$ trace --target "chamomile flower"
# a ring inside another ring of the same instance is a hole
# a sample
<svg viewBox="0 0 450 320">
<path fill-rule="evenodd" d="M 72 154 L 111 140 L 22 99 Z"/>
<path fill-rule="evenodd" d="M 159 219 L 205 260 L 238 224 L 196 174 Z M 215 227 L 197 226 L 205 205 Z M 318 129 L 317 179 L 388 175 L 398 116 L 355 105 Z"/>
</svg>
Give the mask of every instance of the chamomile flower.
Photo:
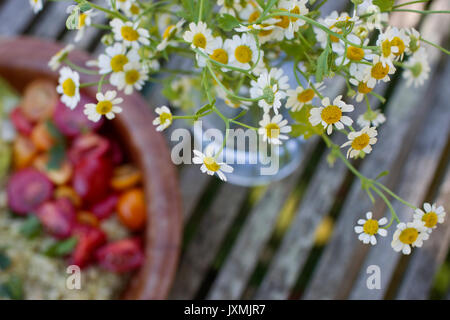
<svg viewBox="0 0 450 320">
<path fill-rule="evenodd" d="M 348 45 L 346 50 L 344 46 L 336 46 L 335 51 L 338 55 L 335 61 L 336 65 L 339 66 L 342 64 L 346 65 L 349 63 L 359 63 L 364 60 L 371 60 L 372 56 L 369 50 L 364 49 L 357 46 Z M 357 36 L 353 34 L 347 35 L 347 40 L 357 45 L 367 45 L 368 39 L 364 42 Z"/>
<path fill-rule="evenodd" d="M 260 127 L 258 130 L 258 133 L 263 136 L 263 141 L 266 142 L 266 141 L 270 144 L 278 145 L 282 144 L 282 140 L 286 140 L 290 137 L 284 134 L 291 132 L 291 127 L 287 125 L 288 122 L 285 118 L 284 121 L 281 114 L 276 115 L 271 119 L 269 114 L 264 114 L 262 119 L 259 123 Z"/>
<path fill-rule="evenodd" d="M 255 98 L 264 97 L 258 101 L 258 105 L 263 108 L 265 113 L 268 113 L 273 107 L 275 114 L 278 114 L 278 110 L 281 106 L 281 100 L 286 97 L 286 92 L 282 90 L 279 90 L 277 84 L 273 82 L 270 75 L 267 70 L 260 75 L 256 81 L 252 80 L 250 84 L 251 84 L 250 93 L 251 98 Z"/>
<path fill-rule="evenodd" d="M 420 247 L 423 245 L 423 241 L 427 240 L 429 238 L 429 234 L 427 233 L 427 229 L 422 221 L 416 220 L 415 221 L 406 223 L 399 223 L 397 226 L 397 230 L 395 231 L 391 245 L 394 251 L 398 252 L 402 251 L 403 254 L 408 255 L 411 253 L 411 247 Z"/>
<path fill-rule="evenodd" d="M 416 209 L 414 215 L 414 219 L 423 222 L 425 227 L 426 227 L 429 234 L 433 231 L 431 230 L 436 228 L 438 223 L 443 224 L 446 214 L 442 206 L 437 207 L 436 204 L 424 203 L 423 208 L 424 206 L 424 211 L 419 208 Z"/>
<path fill-rule="evenodd" d="M 208 27 L 205 22 L 200 21 L 197 24 L 192 21 L 189 25 L 189 30 L 184 32 L 183 38 L 186 42 L 191 43 L 191 47 L 194 49 L 196 48 L 200 49 L 204 51 L 208 54 L 212 53 L 211 47 L 213 43 L 214 39 L 212 32 Z"/>
<path fill-rule="evenodd" d="M 355 106 L 347 104 L 341 100 L 343 95 L 340 95 L 334 99 L 333 104 L 330 103 L 330 99 L 326 96 L 322 101 L 322 107 L 311 108 L 309 120 L 313 126 L 320 124 L 327 130 L 327 134 L 330 135 L 333 129 L 333 125 L 339 130 L 344 129 L 344 125 L 348 126 L 352 125 L 353 121 L 350 117 L 342 115 L 345 112 L 352 112 Z"/>
<path fill-rule="evenodd" d="M 42 10 L 43 6 L 43 4 L 42 0 L 29 0 L 29 2 L 34 13 L 37 13 Z"/>
<path fill-rule="evenodd" d="M 126 5 L 124 10 L 125 15 L 135 21 L 139 18 L 143 10 L 142 9 L 139 5 L 138 3 L 130 2 Z"/>
<path fill-rule="evenodd" d="M 244 69 L 249 69 L 251 64 L 256 63 L 258 56 L 258 50 L 255 39 L 252 35 L 246 34 L 245 33 L 240 36 L 234 35 L 229 44 L 230 52 L 229 63 L 233 66 Z"/>
<path fill-rule="evenodd" d="M 125 65 L 122 72 L 112 74 L 110 80 L 111 84 L 117 86 L 118 90 L 123 90 L 128 95 L 132 93 L 134 89 L 141 90 L 146 80 L 148 79 L 147 72 L 139 62 L 133 61 L 135 62 L 130 62 Z"/>
<path fill-rule="evenodd" d="M 104 94 L 100 92 L 97 93 L 96 98 L 98 102 L 97 104 L 91 103 L 85 105 L 84 113 L 88 118 L 90 120 L 94 122 L 98 122 L 101 118 L 103 116 L 110 120 L 115 118 L 115 114 L 122 112 L 122 108 L 118 105 L 124 101 L 121 97 L 117 97 L 117 92 L 113 90 L 109 90 Z"/>
<path fill-rule="evenodd" d="M 396 70 L 395 67 L 388 64 L 384 64 L 381 60 L 380 56 L 374 56 L 372 66 L 367 66 L 369 69 L 365 72 L 365 76 L 364 81 L 369 88 L 373 88 L 378 81 L 388 82 L 390 79 L 389 75 L 395 73 Z"/>
<path fill-rule="evenodd" d="M 426 79 L 428 79 L 430 71 L 430 67 L 426 53 L 425 49 L 421 48 L 412 55 L 404 64 L 406 68 L 405 69 L 403 75 L 404 78 L 407 79 L 407 86 L 415 85 L 413 86 L 416 87 L 423 85 Z"/>
<path fill-rule="evenodd" d="M 362 128 L 369 126 L 377 127 L 384 123 L 386 120 L 386 118 L 382 112 L 378 110 L 369 110 L 359 116 L 357 120 L 357 124 Z"/>
<path fill-rule="evenodd" d="M 417 30 L 413 28 L 405 29 L 405 31 L 406 35 L 410 38 L 409 44 L 407 50 L 406 50 L 408 54 L 414 53 L 415 52 L 421 48 L 420 38 L 420 34 Z"/>
<path fill-rule="evenodd" d="M 134 23 L 129 21 L 125 22 L 120 19 L 116 18 L 109 22 L 113 30 L 115 40 L 122 42 L 127 47 L 132 47 L 137 50 L 141 45 L 150 45 L 149 34 L 148 30 L 139 27 L 137 22 Z"/>
<path fill-rule="evenodd" d="M 229 96 L 222 87 L 218 86 L 216 86 L 216 88 L 217 96 L 224 101 L 226 105 L 234 109 L 240 108 L 247 109 L 251 105 L 251 101 L 245 101 L 239 100 Z"/>
<path fill-rule="evenodd" d="M 366 127 L 361 130 L 356 132 L 353 131 L 348 134 L 348 139 L 350 140 L 343 144 L 342 144 L 341 148 L 345 147 L 350 146 L 350 147 L 347 153 L 347 158 L 354 158 L 358 157 L 361 153 L 368 154 L 372 151 L 372 147 L 377 141 L 377 131 L 375 127 Z"/>
<path fill-rule="evenodd" d="M 135 0 L 115 0 L 115 2 L 116 8 L 113 8 L 113 1 L 111 0 L 109 0 L 110 7 L 114 9 L 119 9 L 123 11 L 126 11 L 131 5 L 131 4 L 135 2 Z"/>
<path fill-rule="evenodd" d="M 384 64 L 382 65 L 388 64 L 392 66 L 392 60 L 402 59 L 403 55 L 409 44 L 410 38 L 406 34 L 405 30 L 402 29 L 400 30 L 394 27 L 388 27 L 384 33 L 380 33 L 377 42 L 377 46 L 380 46 L 381 52 L 380 61 Z"/>
<path fill-rule="evenodd" d="M 365 81 L 367 73 L 371 70 L 370 69 L 364 66 L 364 68 L 359 68 L 359 70 L 353 71 L 353 78 L 350 78 L 349 82 L 355 86 L 357 87 L 355 98 L 356 102 L 361 102 L 364 98 L 365 95 L 373 91 L 373 87 L 368 86 L 367 82 Z M 372 82 L 371 85 L 373 84 Z"/>
<path fill-rule="evenodd" d="M 365 25 L 369 31 L 376 29 L 380 30 L 383 29 L 383 25 L 388 22 L 388 13 L 382 12 L 378 6 L 373 4 L 371 0 L 365 0 L 362 4 L 358 5 L 358 9 L 357 12 L 359 16 L 366 15 L 365 21 Z"/>
<path fill-rule="evenodd" d="M 222 14 L 229 14 L 233 16 L 236 16 L 236 12 L 239 12 L 242 8 L 242 6 L 240 4 L 240 0 L 218 0 L 217 3 L 218 6 L 221 6 L 219 10 L 219 13 Z"/>
<path fill-rule="evenodd" d="M 73 44 L 69 44 L 55 54 L 50 60 L 48 64 L 52 71 L 55 71 L 60 67 L 62 60 L 66 58 L 69 53 L 70 52 L 74 49 L 74 45 Z"/>
<path fill-rule="evenodd" d="M 228 181 L 224 173 L 233 173 L 233 168 L 227 164 L 222 162 L 218 162 L 214 154 L 213 149 L 214 149 L 211 145 L 206 148 L 205 154 L 197 150 L 193 150 L 194 156 L 192 160 L 193 164 L 201 164 L 200 169 L 202 173 L 207 173 L 208 175 L 212 175 L 216 174 L 222 181 Z"/>
<path fill-rule="evenodd" d="M 366 212 L 366 219 L 359 219 L 357 222 L 359 226 L 355 226 L 354 229 L 357 234 L 359 234 L 358 239 L 365 244 L 369 244 L 376 245 L 377 241 L 376 236 L 377 234 L 383 237 L 387 236 L 387 230 L 379 227 L 384 225 L 389 221 L 384 217 L 378 220 L 374 219 L 372 212 Z"/>
<path fill-rule="evenodd" d="M 127 52 L 127 48 L 123 44 L 119 43 L 115 43 L 114 45 L 106 48 L 104 54 L 100 54 L 98 60 L 99 74 L 107 74 L 111 72 L 116 73 L 122 72 L 125 65 L 130 62 L 138 62 L 140 58 L 137 50 L 132 49 Z"/>
<path fill-rule="evenodd" d="M 287 96 L 288 98 L 286 104 L 286 109 L 290 109 L 294 112 L 301 110 L 305 104 L 311 104 L 313 99 L 316 97 L 316 92 L 313 90 L 312 85 L 319 93 L 325 86 L 321 83 L 311 85 L 307 88 L 303 88 L 299 86 L 294 90 L 287 90 Z"/>
<path fill-rule="evenodd" d="M 68 67 L 64 67 L 60 69 L 59 84 L 57 88 L 57 92 L 62 95 L 61 100 L 66 106 L 73 110 L 77 105 L 80 100 L 79 85 L 80 87 L 80 78 L 78 73 L 72 70 Z"/>
<path fill-rule="evenodd" d="M 175 43 L 176 42 L 172 41 L 174 37 L 181 29 L 186 20 L 182 19 L 174 25 L 172 24 L 167 27 L 164 31 L 162 35 L 162 41 L 157 45 L 156 50 L 159 51 L 163 51 L 169 45 L 174 45 Z"/>
<path fill-rule="evenodd" d="M 216 37 L 212 43 L 211 48 L 212 52 L 208 55 L 210 59 L 225 65 L 229 64 L 230 40 L 228 39 L 224 42 L 221 37 Z M 201 67 L 205 67 L 207 58 L 199 53 L 197 59 L 198 65 Z M 221 70 L 225 72 L 230 70 L 224 67 Z"/>
<path fill-rule="evenodd" d="M 246 2 L 246 4 L 238 13 L 240 19 L 247 22 L 249 24 L 254 23 L 260 17 L 263 10 L 262 9 L 256 1 L 251 0 Z"/>
<path fill-rule="evenodd" d="M 94 9 L 90 9 L 84 12 L 80 12 L 79 15 L 78 23 L 76 27 L 78 31 L 76 36 L 74 40 L 76 42 L 80 41 L 83 37 L 86 27 L 90 26 L 92 22 L 92 17 L 96 15 L 98 13 L 93 10 Z M 79 6 L 76 5 L 71 5 L 66 9 L 66 13 L 70 14 L 75 9 Z"/>
<path fill-rule="evenodd" d="M 350 17 L 345 11 L 339 15 L 337 11 L 333 11 L 329 16 L 325 17 L 325 19 L 319 18 L 318 22 L 330 29 L 330 30 L 339 34 L 342 34 L 343 32 L 341 25 L 352 21 L 356 23 L 356 17 Z M 325 48 L 328 42 L 328 33 L 319 28 L 313 28 L 316 35 L 317 40 L 322 48 Z M 342 44 L 339 38 L 331 35 L 330 38 L 333 50 L 335 51 L 337 47 L 342 47 Z"/>
<path fill-rule="evenodd" d="M 282 40 L 284 37 L 289 40 L 293 38 L 295 33 L 299 30 L 300 26 L 304 25 L 305 21 L 299 18 L 282 15 L 276 17 L 277 21 L 275 24 L 281 31 L 277 40 Z M 310 11 L 305 7 L 307 0 L 281 0 L 277 8 L 282 11 L 288 12 L 292 14 L 301 15 L 305 15 Z"/>
<path fill-rule="evenodd" d="M 154 119 L 153 124 L 153 125 L 157 126 L 156 130 L 158 131 L 162 131 L 169 127 L 172 124 L 173 118 L 172 114 L 170 110 L 167 106 L 161 106 L 163 107 L 156 108 L 155 111 L 159 116 Z"/>
</svg>

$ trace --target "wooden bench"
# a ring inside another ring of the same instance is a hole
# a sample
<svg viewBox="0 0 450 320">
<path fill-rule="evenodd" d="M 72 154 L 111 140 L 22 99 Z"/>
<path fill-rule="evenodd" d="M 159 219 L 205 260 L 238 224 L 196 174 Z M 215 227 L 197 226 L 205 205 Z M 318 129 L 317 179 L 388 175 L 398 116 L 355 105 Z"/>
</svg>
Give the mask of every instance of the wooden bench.
<svg viewBox="0 0 450 320">
<path fill-rule="evenodd" d="M 180 167 L 180 182 L 184 205 L 185 229 L 184 243 L 179 269 L 170 298 L 177 299 L 300 299 L 421 299 L 434 298 L 450 298 L 449 283 L 440 283 L 439 290 L 432 290 L 436 275 L 444 264 L 449 269 L 448 253 L 450 236 L 450 218 L 438 228 L 424 245 L 410 256 L 403 256 L 393 251 L 390 246 L 393 229 L 374 247 L 363 245 L 352 230 L 356 222 L 366 211 L 373 211 L 376 217 L 389 216 L 389 211 L 380 199 L 373 205 L 355 178 L 339 160 L 331 168 L 327 160 L 328 151 L 320 141 L 312 138 L 307 144 L 298 169 L 286 179 L 262 187 L 248 188 L 223 183 L 200 172 L 198 166 Z M 428 45 L 432 72 L 429 81 L 421 88 L 407 88 L 399 76 L 386 85 L 377 87 L 378 92 L 389 96 L 388 104 L 383 105 L 388 121 L 379 129 L 379 141 L 370 156 L 355 164 L 364 175 L 373 178 L 383 170 L 389 170 L 390 174 L 383 178 L 383 182 L 401 196 L 419 206 L 425 201 L 436 202 L 450 210 L 450 168 L 448 164 L 450 156 L 450 106 L 448 98 L 450 79 L 450 59 Z M 47 2 L 43 11 L 35 16 L 28 7 L 28 0 L 3 0 L 0 4 L 0 36 L 32 35 L 70 43 L 75 34 L 65 30 L 65 10 L 67 3 Z M 403 13 L 390 16 L 393 24 L 399 26 L 416 26 L 424 37 L 436 43 L 446 44 L 450 22 L 448 15 L 431 15 L 419 19 L 420 15 Z M 104 49 L 99 40 L 102 34 L 91 28 L 79 45 L 90 52 L 99 53 Z M 369 290 L 366 285 L 367 269 L 371 265 L 378 265 L 381 270 L 381 290 Z M 155 106 L 165 103 L 157 85 L 145 91 L 146 95 Z M 323 7 L 325 14 L 335 10 L 344 10 L 349 1 L 332 0 Z M 345 84 L 336 80 L 328 89 L 327 95 L 334 96 L 344 92 Z M 431 9 L 450 10 L 449 0 L 432 0 Z M 410 209 L 395 203 L 394 207 L 401 219 L 410 219 Z M 356 111 L 365 109 L 363 105 L 355 105 Z M 379 106 L 378 100 L 373 99 L 372 105 Z"/>
</svg>

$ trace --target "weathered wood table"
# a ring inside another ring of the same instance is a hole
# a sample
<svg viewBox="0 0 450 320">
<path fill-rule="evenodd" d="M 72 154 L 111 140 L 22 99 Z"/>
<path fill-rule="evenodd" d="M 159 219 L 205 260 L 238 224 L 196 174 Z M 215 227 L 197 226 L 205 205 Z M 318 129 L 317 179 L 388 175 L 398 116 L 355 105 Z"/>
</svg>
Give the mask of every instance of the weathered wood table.
<svg viewBox="0 0 450 320">
<path fill-rule="evenodd" d="M 201 174 L 197 166 L 180 167 L 180 180 L 184 203 L 185 231 L 183 249 L 178 272 L 170 298 L 178 299 L 204 298 L 209 299 L 387 299 L 408 299 L 449 298 L 449 262 L 450 218 L 438 228 L 420 250 L 416 250 L 411 256 L 403 256 L 390 249 L 390 237 L 382 238 L 376 247 L 364 246 L 352 230 L 356 222 L 367 211 L 373 211 L 375 216 L 389 215 L 387 207 L 379 200 L 373 206 L 358 182 L 338 160 L 332 168 L 327 163 L 328 152 L 322 143 L 313 139 L 308 144 L 298 169 L 286 179 L 259 188 L 247 188 L 221 183 L 217 179 Z M 407 88 L 404 81 L 396 81 L 399 77 L 376 90 L 389 96 L 389 102 L 382 106 L 389 120 L 379 130 L 379 142 L 369 157 L 355 164 L 363 174 L 372 178 L 384 169 L 391 171 L 383 182 L 407 200 L 419 206 L 423 201 L 436 202 L 450 209 L 450 143 L 450 106 L 448 95 L 450 84 L 450 60 L 432 47 L 428 47 L 432 71 L 430 80 L 421 88 Z M 74 33 L 65 30 L 66 10 L 67 2 L 46 2 L 44 10 L 35 16 L 29 8 L 28 0 L 0 0 L 0 36 L 26 35 L 52 39 L 68 43 L 74 39 Z M 450 18 L 436 15 L 421 18 L 414 14 L 396 14 L 391 17 L 392 23 L 398 26 L 416 26 L 427 39 L 445 45 L 450 29 Z M 84 49 L 94 53 L 103 51 L 98 30 L 90 29 L 79 45 Z M 381 290 L 369 290 L 366 285 L 367 269 L 372 264 L 381 268 Z M 147 98 L 156 106 L 165 102 L 156 86 L 145 91 Z M 344 9 L 350 1 L 332 0 L 323 7 L 324 12 Z M 433 0 L 430 7 L 437 10 L 450 10 L 449 0 Z M 345 85 L 338 81 L 330 88 L 330 96 L 344 92 Z M 410 213 L 404 206 L 395 206 L 400 217 L 406 219 Z M 378 100 L 371 103 L 377 107 Z"/>
</svg>

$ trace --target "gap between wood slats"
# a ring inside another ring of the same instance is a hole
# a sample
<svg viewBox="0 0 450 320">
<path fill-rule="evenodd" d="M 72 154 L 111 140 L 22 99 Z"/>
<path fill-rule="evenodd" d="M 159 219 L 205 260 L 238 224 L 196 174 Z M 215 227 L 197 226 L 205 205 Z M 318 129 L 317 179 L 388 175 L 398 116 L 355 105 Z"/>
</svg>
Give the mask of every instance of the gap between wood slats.
<svg viewBox="0 0 450 320">
<path fill-rule="evenodd" d="M 361 248 L 358 239 L 354 234 L 353 227 L 356 220 L 373 207 L 366 194 L 356 185 L 352 191 L 348 200 L 344 206 L 343 214 L 337 225 L 329 246 L 326 249 L 312 280 L 311 285 L 308 289 L 305 297 L 309 299 L 330 299 L 338 297 L 345 293 L 348 287 L 352 282 L 351 278 L 359 268 L 360 258 L 356 260 L 354 255 L 357 248 Z M 379 142 L 372 153 L 363 164 L 362 173 L 370 177 L 375 176 L 381 168 L 390 168 L 395 162 L 401 153 L 398 146 L 406 147 L 410 144 L 411 136 L 407 135 L 410 122 L 415 119 L 420 119 L 420 113 L 425 111 L 427 106 L 417 103 L 423 96 L 425 89 L 407 88 L 403 85 L 396 93 L 389 103 L 388 123 L 381 128 Z M 387 184 L 392 185 L 396 172 L 392 170 Z M 381 215 L 384 204 L 375 208 L 375 215 Z M 431 19 L 437 19 L 433 17 L 427 20 L 428 26 L 432 23 Z M 425 37 L 429 36 L 431 32 L 423 32 Z"/>
<path fill-rule="evenodd" d="M 14 36 L 22 33 L 33 21 L 33 20 L 38 19 L 42 12 L 42 11 L 36 15 L 33 12 L 29 4 L 28 0 L 10 0 L 1 6 L 0 11 L 0 36 Z"/>
</svg>

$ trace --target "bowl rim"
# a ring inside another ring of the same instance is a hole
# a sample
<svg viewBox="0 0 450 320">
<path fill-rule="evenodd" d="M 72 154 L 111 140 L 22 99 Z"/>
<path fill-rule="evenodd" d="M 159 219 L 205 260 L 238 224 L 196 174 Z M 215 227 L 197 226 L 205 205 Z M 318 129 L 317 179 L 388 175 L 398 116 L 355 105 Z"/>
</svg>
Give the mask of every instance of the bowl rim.
<svg viewBox="0 0 450 320">
<path fill-rule="evenodd" d="M 123 299 L 167 299 L 174 279 L 181 246 L 182 218 L 181 199 L 176 171 L 170 157 L 170 153 L 164 138 L 152 125 L 154 115 L 149 106 L 137 92 L 130 95 L 119 94 L 124 100 L 122 104 L 123 112 L 111 122 L 125 142 L 134 160 L 143 172 L 143 182 L 146 199 L 150 199 L 147 204 L 147 225 L 145 233 L 145 262 L 138 272 L 131 279 L 123 295 Z M 57 82 L 58 73 L 51 70 L 48 66 L 48 62 L 54 54 L 63 49 L 65 45 L 46 40 L 28 37 L 0 38 L 0 75 L 14 86 L 20 90 L 28 82 L 36 78 L 47 78 Z M 73 49 L 69 55 L 71 61 L 84 67 L 91 58 L 87 53 Z M 82 82 L 99 81 L 94 76 L 80 75 Z M 97 88 L 88 87 L 83 91 L 94 99 Z M 115 89 L 110 84 L 104 84 L 102 92 Z"/>
</svg>

